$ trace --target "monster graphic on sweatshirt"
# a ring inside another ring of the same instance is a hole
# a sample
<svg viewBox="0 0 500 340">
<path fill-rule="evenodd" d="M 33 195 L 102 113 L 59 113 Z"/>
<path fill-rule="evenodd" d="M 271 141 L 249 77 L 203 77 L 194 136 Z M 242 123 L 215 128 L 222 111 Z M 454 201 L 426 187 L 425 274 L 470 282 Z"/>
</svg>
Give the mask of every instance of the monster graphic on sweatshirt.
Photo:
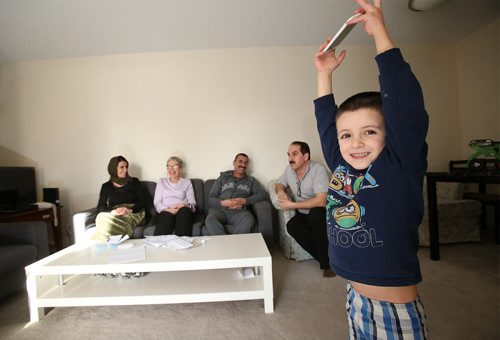
<svg viewBox="0 0 500 340">
<path fill-rule="evenodd" d="M 366 225 L 363 218 L 368 212 L 356 200 L 356 196 L 360 191 L 372 189 L 378 187 L 377 181 L 369 173 L 370 167 L 362 173 L 350 173 L 348 168 L 340 164 L 335 170 L 332 175 L 329 186 L 329 191 L 327 197 L 327 214 L 328 236 L 332 243 L 344 247 L 354 246 L 363 248 L 368 246 L 379 247 L 383 245 L 383 241 L 377 240 L 375 230 Z"/>
</svg>

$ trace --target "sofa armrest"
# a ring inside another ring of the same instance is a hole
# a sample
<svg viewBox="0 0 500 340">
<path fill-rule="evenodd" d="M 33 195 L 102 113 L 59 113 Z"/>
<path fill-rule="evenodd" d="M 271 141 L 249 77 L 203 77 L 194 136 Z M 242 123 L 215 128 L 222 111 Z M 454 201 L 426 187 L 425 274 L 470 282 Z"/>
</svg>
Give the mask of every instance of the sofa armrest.
<svg viewBox="0 0 500 340">
<path fill-rule="evenodd" d="M 284 210 L 283 211 L 279 205 L 279 202 L 278 195 L 275 190 L 275 186 L 278 182 L 278 180 L 271 180 L 268 185 L 268 188 L 271 201 L 279 216 L 283 216 L 280 219 L 284 220 L 286 226 L 286 223 L 295 215 L 296 211 L 295 209 Z M 286 232 L 286 227 L 285 229 Z"/>
<path fill-rule="evenodd" d="M 95 226 L 95 218 L 97 214 L 97 208 L 92 208 L 79 212 L 75 213 L 72 218 L 72 234 L 74 243 L 80 243 L 87 240 L 89 236 L 86 236 L 86 230 L 94 226 Z"/>
<path fill-rule="evenodd" d="M 23 222 L 0 223 L 0 244 L 31 244 L 37 247 L 37 260 L 45 257 L 49 255 L 49 249 L 47 231 L 47 223 L 40 221 L 27 221 Z"/>
<path fill-rule="evenodd" d="M 275 190 L 275 187 L 278 182 L 277 180 L 271 180 L 268 185 L 268 190 L 271 202 L 275 209 L 280 209 L 278 195 Z"/>
<path fill-rule="evenodd" d="M 266 201 L 260 201 L 252 205 L 252 210 L 256 218 L 258 228 L 258 232 L 262 234 L 266 243 L 269 247 L 274 244 L 274 238 L 272 218 L 272 210 L 270 202 L 265 200 Z"/>
</svg>

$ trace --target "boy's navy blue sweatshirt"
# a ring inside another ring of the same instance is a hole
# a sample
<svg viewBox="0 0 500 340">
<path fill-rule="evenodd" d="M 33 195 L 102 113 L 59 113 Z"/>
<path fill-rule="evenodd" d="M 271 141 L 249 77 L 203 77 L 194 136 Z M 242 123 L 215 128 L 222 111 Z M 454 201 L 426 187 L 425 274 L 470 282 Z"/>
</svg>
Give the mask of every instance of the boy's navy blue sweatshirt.
<svg viewBox="0 0 500 340">
<path fill-rule="evenodd" d="M 337 274 L 349 280 L 375 286 L 406 286 L 416 284 L 422 280 L 417 255 L 418 245 L 418 228 L 423 216 L 423 180 L 427 165 L 427 145 L 425 141 L 428 127 L 428 116 L 425 109 L 421 87 L 408 65 L 403 58 L 399 49 L 394 48 L 375 57 L 380 73 L 379 78 L 386 135 L 385 146 L 377 159 L 365 170 L 355 170 L 342 158 L 337 140 L 337 134 L 335 120 L 337 109 L 332 93 L 314 100 L 318 129 L 325 159 L 333 174 L 330 182 L 327 200 L 327 217 L 330 265 Z"/>
</svg>

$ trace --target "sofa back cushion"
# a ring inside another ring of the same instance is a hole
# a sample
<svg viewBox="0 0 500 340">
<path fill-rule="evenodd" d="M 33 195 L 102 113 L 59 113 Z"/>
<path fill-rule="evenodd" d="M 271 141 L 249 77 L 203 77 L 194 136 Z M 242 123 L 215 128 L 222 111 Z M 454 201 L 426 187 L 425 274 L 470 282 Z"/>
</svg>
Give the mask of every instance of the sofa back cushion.
<svg viewBox="0 0 500 340">
<path fill-rule="evenodd" d="M 147 225 L 151 223 L 153 218 L 156 214 L 156 211 L 153 202 L 156 187 L 156 183 L 151 181 L 141 181 L 146 197 L 146 206 L 145 210 L 146 212 L 145 225 Z"/>
<path fill-rule="evenodd" d="M 196 178 L 191 179 L 191 180 L 193 187 L 197 206 L 196 209 L 196 214 L 204 214 L 204 201 L 205 203 L 204 196 L 204 185 L 203 180 Z"/>
<path fill-rule="evenodd" d="M 204 186 L 204 202 L 205 200 L 204 211 L 205 215 L 208 215 L 208 212 L 210 208 L 209 198 L 209 194 L 212 187 L 215 182 L 215 179 L 209 179 L 205 181 Z"/>
</svg>

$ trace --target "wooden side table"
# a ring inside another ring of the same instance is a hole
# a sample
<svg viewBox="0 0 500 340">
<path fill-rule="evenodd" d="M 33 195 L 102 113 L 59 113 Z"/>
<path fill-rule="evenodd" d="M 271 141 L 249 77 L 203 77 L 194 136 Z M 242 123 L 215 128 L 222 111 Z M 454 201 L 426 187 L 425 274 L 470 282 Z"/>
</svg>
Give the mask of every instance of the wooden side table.
<svg viewBox="0 0 500 340">
<path fill-rule="evenodd" d="M 15 213 L 0 213 L 0 222 L 10 222 L 33 221 L 43 221 L 49 224 L 53 227 L 56 250 L 57 252 L 63 248 L 63 234 L 61 224 L 61 206 L 56 206 L 58 225 L 55 225 L 55 219 L 54 210 L 50 208 L 37 209 Z"/>
</svg>

